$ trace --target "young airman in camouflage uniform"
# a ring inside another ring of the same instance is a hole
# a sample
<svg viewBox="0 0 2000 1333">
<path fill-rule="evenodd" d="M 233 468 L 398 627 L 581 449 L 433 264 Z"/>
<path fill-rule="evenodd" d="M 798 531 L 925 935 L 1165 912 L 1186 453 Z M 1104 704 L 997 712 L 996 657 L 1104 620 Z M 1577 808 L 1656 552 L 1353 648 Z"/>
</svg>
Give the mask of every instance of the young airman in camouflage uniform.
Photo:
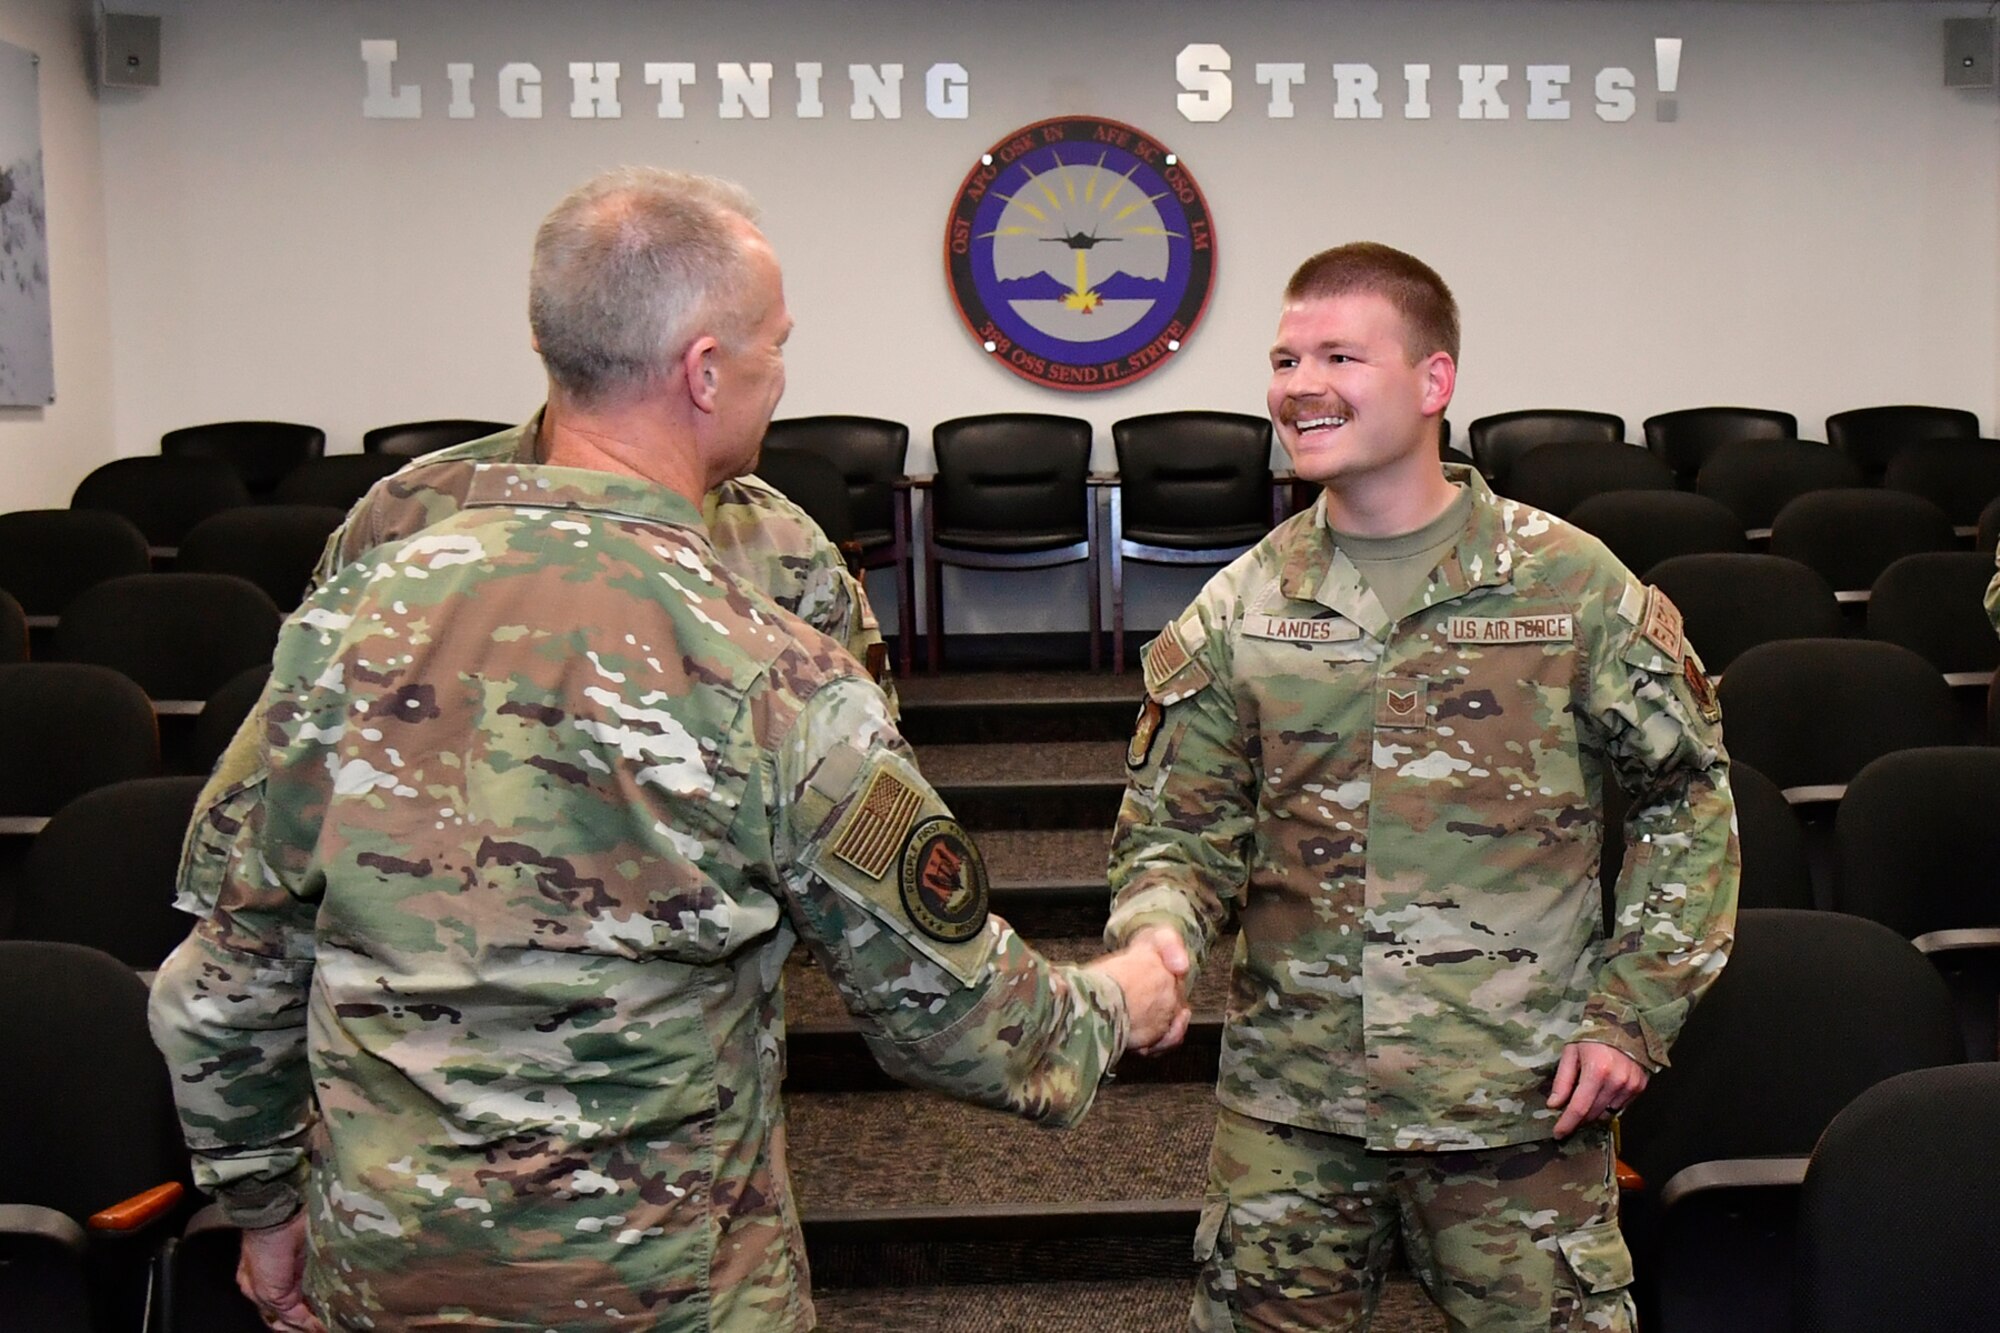
<svg viewBox="0 0 2000 1333">
<path fill-rule="evenodd" d="M 1660 1069 L 1693 1002 L 1722 969 L 1731 939 L 1739 860 L 1715 699 L 1669 601 L 1628 574 L 1597 540 L 1545 514 L 1493 495 L 1471 469 L 1438 468 L 1436 429 L 1455 377 L 1456 312 L 1435 273 L 1385 246 L 1352 246 L 1310 260 L 1293 282 L 1273 359 L 1272 413 L 1301 476 L 1326 486 L 1320 500 L 1220 573 L 1146 651 L 1146 689 L 1109 870 L 1117 900 L 1106 938 L 1121 943 L 1163 927 L 1201 956 L 1231 920 L 1240 927 L 1219 1074 L 1220 1115 L 1197 1254 L 1205 1265 L 1192 1319 L 1196 1329 L 1364 1329 L 1396 1236 L 1455 1330 L 1629 1329 L 1633 1318 L 1606 1117 Z M 1375 548 L 1343 533 L 1371 522 L 1375 538 L 1429 530 L 1407 598 L 1384 593 L 1353 553 Z M 1614 920 L 1605 922 L 1597 879 L 1606 770 L 1633 794 Z"/>
<path fill-rule="evenodd" d="M 160 970 L 151 1009 L 201 1183 L 245 1229 L 239 1281 L 272 1328 L 400 1330 L 449 1326 L 641 1330 L 795 1330 L 814 1324 L 801 1237 L 785 1168 L 781 969 L 802 939 L 840 989 L 878 1061 L 907 1079 L 1056 1126 L 1076 1120 L 1123 1047 L 1161 1042 L 1185 1021 L 1167 956 L 1145 947 L 1082 967 L 1048 965 L 990 912 L 979 853 L 917 771 L 878 690 L 854 659 L 723 564 L 698 504 L 705 492 L 748 467 L 783 386 L 781 347 L 790 325 L 774 260 L 733 188 L 672 173 L 624 170 L 566 199 L 537 236 L 536 296 L 596 311 L 591 292 L 686 280 L 694 295 L 619 311 L 604 339 L 651 319 L 621 358 L 564 336 L 578 316 L 537 313 L 536 332 L 551 374 L 546 462 L 463 463 L 449 513 L 343 563 L 285 624 L 259 713 L 258 745 L 189 832 L 181 886 L 200 923 Z"/>
</svg>

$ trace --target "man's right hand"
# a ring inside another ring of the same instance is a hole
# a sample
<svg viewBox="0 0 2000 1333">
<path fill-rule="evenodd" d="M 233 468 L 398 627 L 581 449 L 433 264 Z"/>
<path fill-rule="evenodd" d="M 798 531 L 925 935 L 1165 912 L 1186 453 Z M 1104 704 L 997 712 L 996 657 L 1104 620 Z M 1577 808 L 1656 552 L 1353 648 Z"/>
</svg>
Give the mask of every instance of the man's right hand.
<svg viewBox="0 0 2000 1333">
<path fill-rule="evenodd" d="M 1128 1046 L 1142 1055 L 1158 1055 L 1178 1045 L 1185 1035 L 1191 1013 L 1183 994 L 1183 981 L 1190 968 L 1188 952 L 1178 933 L 1166 926 L 1150 926 L 1136 933 L 1123 949 L 1092 961 L 1088 966 L 1113 978 L 1125 995 L 1129 1024 Z"/>
</svg>

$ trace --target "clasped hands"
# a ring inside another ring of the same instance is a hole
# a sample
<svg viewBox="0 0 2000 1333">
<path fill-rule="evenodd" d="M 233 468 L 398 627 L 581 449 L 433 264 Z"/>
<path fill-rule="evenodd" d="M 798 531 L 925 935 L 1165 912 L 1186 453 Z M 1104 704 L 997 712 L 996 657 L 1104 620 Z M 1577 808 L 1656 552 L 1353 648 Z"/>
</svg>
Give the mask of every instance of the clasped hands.
<svg viewBox="0 0 2000 1333">
<path fill-rule="evenodd" d="M 1190 968 L 1189 952 L 1179 934 L 1168 926 L 1148 926 L 1135 934 L 1123 949 L 1091 961 L 1087 966 L 1110 977 L 1124 993 L 1129 1021 L 1128 1048 L 1144 1055 L 1158 1055 L 1174 1048 L 1184 1039 L 1191 1013 L 1184 994 L 1184 983 Z"/>
</svg>

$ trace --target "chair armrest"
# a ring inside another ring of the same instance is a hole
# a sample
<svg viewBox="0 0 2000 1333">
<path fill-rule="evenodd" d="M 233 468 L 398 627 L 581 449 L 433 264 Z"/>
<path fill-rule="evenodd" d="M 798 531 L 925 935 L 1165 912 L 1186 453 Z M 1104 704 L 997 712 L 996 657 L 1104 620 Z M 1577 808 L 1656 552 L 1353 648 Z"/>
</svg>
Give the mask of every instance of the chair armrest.
<svg viewBox="0 0 2000 1333">
<path fill-rule="evenodd" d="M 1717 1160 L 1695 1164 L 1679 1171 L 1667 1182 L 1660 1196 L 1660 1207 L 1671 1208 L 1677 1201 L 1701 1192 L 1729 1189 L 1797 1188 L 1803 1183 L 1809 1159 L 1806 1155 Z"/>
<path fill-rule="evenodd" d="M 87 1234 L 72 1218 L 56 1210 L 36 1205 L 18 1204 L 0 1204 L 0 1233 L 43 1239 L 80 1255 L 87 1247 Z"/>
<path fill-rule="evenodd" d="M 149 1225 L 170 1212 L 178 1205 L 185 1193 L 183 1185 L 177 1182 L 168 1182 L 149 1189 L 97 1212 L 88 1219 L 91 1231 L 101 1233 L 128 1234 Z"/>
<path fill-rule="evenodd" d="M 1930 956 L 1985 950 L 2000 950 L 2000 928 L 1987 927 L 1934 931 L 1916 937 L 1912 942 L 1920 951 Z"/>
</svg>

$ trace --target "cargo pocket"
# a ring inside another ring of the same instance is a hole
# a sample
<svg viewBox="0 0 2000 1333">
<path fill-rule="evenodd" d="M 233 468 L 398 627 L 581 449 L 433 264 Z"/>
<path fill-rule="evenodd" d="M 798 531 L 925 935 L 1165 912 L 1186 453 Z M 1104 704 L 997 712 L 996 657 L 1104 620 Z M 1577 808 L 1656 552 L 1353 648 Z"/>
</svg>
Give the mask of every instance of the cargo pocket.
<svg viewBox="0 0 2000 1333">
<path fill-rule="evenodd" d="M 1575 1288 L 1571 1300 L 1557 1299 L 1551 1329 L 1556 1333 L 1590 1330 L 1594 1333 L 1619 1333 L 1636 1328 L 1636 1317 L 1628 1290 L 1634 1278 L 1630 1252 L 1616 1223 L 1607 1221 L 1573 1231 L 1556 1238 Z"/>
<path fill-rule="evenodd" d="M 1225 1196 L 1210 1195 L 1204 1203 L 1194 1240 L 1193 1257 L 1200 1267 L 1190 1318 L 1190 1328 L 1196 1333 L 1227 1333 L 1235 1328 L 1233 1306 L 1236 1284 L 1229 1227 L 1229 1201 Z"/>
</svg>

